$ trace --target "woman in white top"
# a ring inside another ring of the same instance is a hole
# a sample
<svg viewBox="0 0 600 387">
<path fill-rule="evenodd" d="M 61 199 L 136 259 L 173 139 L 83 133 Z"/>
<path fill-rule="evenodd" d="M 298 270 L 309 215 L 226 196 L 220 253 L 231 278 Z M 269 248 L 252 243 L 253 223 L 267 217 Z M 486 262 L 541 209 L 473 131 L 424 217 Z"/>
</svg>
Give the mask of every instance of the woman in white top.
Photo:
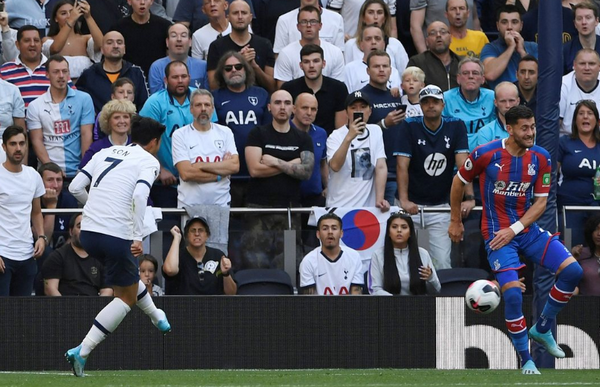
<svg viewBox="0 0 600 387">
<path fill-rule="evenodd" d="M 43 39 L 42 53 L 47 56 L 58 54 L 63 55 L 67 60 L 69 64 L 70 76 L 74 83 L 83 71 L 94 63 L 101 60 L 100 48 L 102 43 L 103 35 L 90 13 L 90 6 L 85 0 L 77 0 L 74 4 L 74 0 L 59 0 L 55 5 L 52 11 L 48 36 Z M 81 16 L 85 19 L 91 34 L 87 35 L 82 35 L 80 30 L 81 24 L 79 20 Z"/>
<path fill-rule="evenodd" d="M 398 212 L 391 215 L 387 222 L 384 246 L 373 253 L 369 270 L 368 286 L 370 294 L 377 295 L 418 295 L 439 293 L 441 286 L 429 254 L 425 249 L 419 247 L 413 222 L 410 215 Z"/>
<path fill-rule="evenodd" d="M 360 40 L 362 36 L 363 30 L 366 26 L 377 25 L 383 29 L 385 36 L 386 46 L 385 50 L 390 55 L 393 66 L 397 69 L 399 74 L 402 74 L 407 65 L 409 59 L 406 51 L 401 42 L 392 36 L 392 19 L 390 11 L 386 3 L 382 0 L 366 0 L 360 10 L 358 23 L 356 37 L 348 40 L 345 44 L 344 55 L 346 64 L 356 60 L 362 60 L 363 54 L 360 48 Z"/>
</svg>

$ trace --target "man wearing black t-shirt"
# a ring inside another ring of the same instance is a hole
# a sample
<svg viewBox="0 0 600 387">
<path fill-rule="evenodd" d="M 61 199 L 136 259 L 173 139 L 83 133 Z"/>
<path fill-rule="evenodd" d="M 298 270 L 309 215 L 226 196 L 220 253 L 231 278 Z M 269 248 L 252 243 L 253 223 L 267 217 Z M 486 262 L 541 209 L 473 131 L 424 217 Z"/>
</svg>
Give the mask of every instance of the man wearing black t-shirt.
<svg viewBox="0 0 600 387">
<path fill-rule="evenodd" d="M 308 44 L 303 46 L 300 52 L 300 66 L 305 76 L 284 83 L 280 88 L 289 92 L 295 101 L 295 98 L 302 93 L 309 93 L 314 94 L 319 104 L 322 108 L 318 110 L 314 124 L 325 129 L 328 135 L 336 129 L 345 125 L 347 121 L 347 117 L 345 107 L 345 96 L 349 93 L 345 84 L 333 78 L 327 77 L 321 73 L 326 64 L 323 49 L 319 46 L 315 44 Z"/>
<path fill-rule="evenodd" d="M 293 111 L 292 98 L 288 91 L 280 90 L 273 93 L 268 107 L 273 117 L 272 123 L 264 126 L 258 126 L 250 132 L 246 143 L 245 152 L 246 161 L 251 178 L 248 186 L 247 199 L 248 207 L 265 208 L 284 208 L 300 206 L 300 182 L 310 178 L 314 165 L 313 141 L 309 135 L 292 127 L 289 120 Z M 251 267 L 282 267 L 283 255 L 282 231 L 287 228 L 287 214 L 253 214 L 247 217 L 248 224 L 241 244 L 247 249 L 243 253 Z M 293 216 L 295 229 L 299 231 L 299 217 Z M 301 247 L 296 258 L 299 264 L 302 257 Z M 300 242 L 299 233 L 296 241 Z"/>
<path fill-rule="evenodd" d="M 82 215 L 80 214 L 71 218 L 69 225 L 70 242 L 51 253 L 44 263 L 42 270 L 42 274 L 44 279 L 44 288 L 46 296 L 113 296 L 112 289 L 104 285 L 104 267 L 98 259 L 89 256 L 82 246 L 79 239 Z"/>
<path fill-rule="evenodd" d="M 141 67 L 145 74 L 149 74 L 149 69 L 154 61 L 165 56 L 166 52 L 166 40 L 171 22 L 165 19 L 150 13 L 150 7 L 153 1 L 129 0 L 132 10 L 131 15 L 120 19 L 115 25 L 113 29 L 119 32 L 124 36 L 127 49 L 124 59 Z"/>
<path fill-rule="evenodd" d="M 275 59 L 271 43 L 266 39 L 250 33 L 248 28 L 252 21 L 252 15 L 249 5 L 243 0 L 234 0 L 229 7 L 229 20 L 232 30 L 230 34 L 214 41 L 209 48 L 207 60 L 208 77 L 211 90 L 216 90 L 218 86 L 215 80 L 215 73 L 219 59 L 229 51 L 239 52 L 251 65 L 255 73 L 257 84 L 270 92 L 275 91 L 274 69 Z"/>
</svg>

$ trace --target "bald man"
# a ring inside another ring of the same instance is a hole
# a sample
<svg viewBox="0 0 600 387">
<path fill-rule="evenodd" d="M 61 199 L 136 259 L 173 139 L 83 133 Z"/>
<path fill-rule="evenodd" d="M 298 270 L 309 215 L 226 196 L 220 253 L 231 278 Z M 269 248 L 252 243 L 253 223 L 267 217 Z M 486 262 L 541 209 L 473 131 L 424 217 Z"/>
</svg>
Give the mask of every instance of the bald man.
<svg viewBox="0 0 600 387">
<path fill-rule="evenodd" d="M 272 94 L 268 107 L 273 118 L 270 124 L 256 127 L 250 131 L 245 148 L 246 161 L 251 178 L 248 185 L 247 200 L 248 207 L 276 208 L 301 207 L 301 182 L 310 178 L 313 171 L 314 163 L 313 142 L 308 134 L 293 127 L 290 120 L 294 108 L 291 95 L 287 91 L 279 90 Z M 283 261 L 273 261 L 277 256 L 282 257 L 283 242 L 271 238 L 282 238 L 281 231 L 287 228 L 287 214 L 253 214 L 247 217 L 246 231 L 242 243 L 246 250 L 241 254 L 255 267 L 282 267 Z M 300 219 L 294 216 L 294 228 L 300 230 Z M 301 249 L 297 253 L 297 261 L 301 261 L 302 253 Z M 278 232 L 265 234 L 265 229 Z"/>
<path fill-rule="evenodd" d="M 309 179 L 301 183 L 301 202 L 303 207 L 320 206 L 325 206 L 325 190 L 327 186 L 327 182 L 328 172 L 326 160 L 326 148 L 327 132 L 321 127 L 314 125 L 314 121 L 318 111 L 318 102 L 315 96 L 309 93 L 302 93 L 297 96 L 293 109 L 293 113 L 294 117 L 291 122 L 293 126 L 302 131 L 309 134 L 313 143 L 315 161 L 312 173 Z"/>
<path fill-rule="evenodd" d="M 520 104 L 519 91 L 516 85 L 513 83 L 505 81 L 497 85 L 495 89 L 495 95 L 494 104 L 496 108 L 497 115 L 497 119 L 482 127 L 477 133 L 477 146 L 485 144 L 491 141 L 500 139 L 507 138 L 509 135 L 505 128 L 506 127 L 505 114 L 511 108 Z"/>
<path fill-rule="evenodd" d="M 132 80 L 134 84 L 134 102 L 139 112 L 148 98 L 148 91 L 144 74 L 141 68 L 123 59 L 126 51 L 125 39 L 121 33 L 116 31 L 109 31 L 104 35 L 101 50 L 104 59 L 100 62 L 93 65 L 85 70 L 77 80 L 77 88 L 88 93 L 92 98 L 94 104 L 94 108 L 97 113 L 101 110 L 105 103 L 111 99 L 111 86 L 117 79 L 126 77 Z"/>
</svg>

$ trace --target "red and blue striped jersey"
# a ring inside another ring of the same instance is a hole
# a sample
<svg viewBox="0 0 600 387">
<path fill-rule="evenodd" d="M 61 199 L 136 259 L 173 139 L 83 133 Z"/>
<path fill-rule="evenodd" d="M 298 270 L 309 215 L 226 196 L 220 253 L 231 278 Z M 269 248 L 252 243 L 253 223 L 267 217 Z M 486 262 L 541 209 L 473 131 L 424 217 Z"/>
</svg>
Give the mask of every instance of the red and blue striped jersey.
<svg viewBox="0 0 600 387">
<path fill-rule="evenodd" d="M 505 139 L 490 142 L 475 149 L 458 172 L 458 177 L 465 183 L 471 182 L 476 176 L 480 176 L 480 186 L 483 204 L 482 223 L 482 234 L 486 241 L 494 237 L 494 233 L 509 226 L 520 219 L 530 207 L 534 196 L 547 196 L 551 186 L 551 165 L 549 153 L 544 149 L 536 145 L 528 149 L 524 155 L 519 157 L 512 156 L 505 148 Z M 530 228 L 526 228 L 523 232 L 528 232 Z"/>
</svg>

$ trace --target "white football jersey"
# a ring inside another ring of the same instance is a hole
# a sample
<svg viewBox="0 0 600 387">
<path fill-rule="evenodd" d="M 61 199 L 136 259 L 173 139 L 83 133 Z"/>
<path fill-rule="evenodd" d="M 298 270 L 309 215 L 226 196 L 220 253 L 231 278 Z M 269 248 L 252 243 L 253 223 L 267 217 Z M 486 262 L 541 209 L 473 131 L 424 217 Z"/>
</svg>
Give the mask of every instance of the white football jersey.
<svg viewBox="0 0 600 387">
<path fill-rule="evenodd" d="M 192 124 L 184 126 L 173 133 L 172 148 L 174 166 L 183 161 L 188 161 L 193 164 L 200 162 L 221 162 L 226 153 L 238 154 L 233 134 L 229 127 L 213 123 L 210 130 L 203 132 L 196 130 Z M 221 206 L 229 206 L 231 200 L 230 189 L 230 180 L 227 176 L 216 182 L 197 183 L 192 181 L 186 182 L 181 179 L 178 188 L 178 207 L 183 208 L 196 205 L 207 204 Z"/>
<path fill-rule="evenodd" d="M 103 149 L 94 155 L 88 164 L 81 170 L 91 181 L 88 199 L 84 207 L 81 229 L 129 240 L 133 240 L 133 194 L 137 184 L 146 184 L 150 188 L 159 174 L 160 164 L 155 157 L 140 146 L 135 144 L 124 146 L 115 146 Z"/>
<path fill-rule="evenodd" d="M 351 285 L 355 285 L 364 286 L 364 275 L 362 263 L 360 256 L 356 251 L 347 247 L 343 247 L 338 259 L 333 261 L 322 254 L 321 247 L 317 247 L 305 256 L 300 265 L 300 287 L 316 286 L 316 292 L 320 295 L 340 295 L 349 294 Z"/>
<path fill-rule="evenodd" d="M 576 107 L 579 101 L 587 99 L 595 101 L 597 105 L 600 104 L 600 87 L 595 87 L 591 92 L 587 93 L 582 90 L 576 82 L 574 70 L 570 73 L 563 76 L 562 80 L 560 101 L 559 104 L 559 115 L 562 120 L 562 124 L 560 130 L 560 135 L 569 135 L 572 131 L 573 115 Z"/>
</svg>

